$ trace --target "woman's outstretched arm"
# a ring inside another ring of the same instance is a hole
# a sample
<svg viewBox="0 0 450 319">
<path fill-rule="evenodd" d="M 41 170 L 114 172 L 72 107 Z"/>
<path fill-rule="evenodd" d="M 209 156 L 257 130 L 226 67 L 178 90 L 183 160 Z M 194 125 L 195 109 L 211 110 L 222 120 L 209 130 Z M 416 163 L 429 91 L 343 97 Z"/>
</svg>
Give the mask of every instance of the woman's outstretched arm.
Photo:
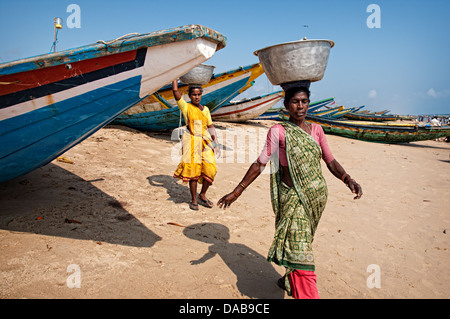
<svg viewBox="0 0 450 319">
<path fill-rule="evenodd" d="M 349 174 L 347 174 L 345 170 L 335 158 L 334 160 L 327 164 L 327 166 L 330 172 L 336 177 L 342 180 L 350 189 L 356 196 L 355 195 L 354 199 L 359 199 L 362 195 L 362 189 L 360 185 L 353 179 L 351 178 Z"/>
<path fill-rule="evenodd" d="M 251 165 L 248 170 L 244 177 L 237 187 L 230 193 L 224 196 L 219 200 L 217 205 L 221 208 L 223 207 L 225 209 L 231 205 L 242 193 L 261 173 L 264 170 L 265 166 L 257 161 Z"/>
</svg>

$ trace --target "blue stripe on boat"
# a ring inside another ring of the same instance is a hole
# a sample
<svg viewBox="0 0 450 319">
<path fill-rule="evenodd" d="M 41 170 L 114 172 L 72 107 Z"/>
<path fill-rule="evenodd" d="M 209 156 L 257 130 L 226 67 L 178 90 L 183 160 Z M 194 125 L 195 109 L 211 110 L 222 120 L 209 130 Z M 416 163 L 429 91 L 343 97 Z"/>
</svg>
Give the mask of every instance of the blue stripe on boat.
<svg viewBox="0 0 450 319">
<path fill-rule="evenodd" d="M 0 182 L 22 175 L 48 163 L 108 123 L 114 118 L 120 114 L 128 107 L 137 103 L 141 100 L 139 95 L 141 76 L 137 76 L 48 106 L 4 121 L 2 123 L 0 134 L 2 141 L 7 141 L 2 146 L 0 153 Z M 96 105 L 95 109 L 91 105 Z"/>
</svg>

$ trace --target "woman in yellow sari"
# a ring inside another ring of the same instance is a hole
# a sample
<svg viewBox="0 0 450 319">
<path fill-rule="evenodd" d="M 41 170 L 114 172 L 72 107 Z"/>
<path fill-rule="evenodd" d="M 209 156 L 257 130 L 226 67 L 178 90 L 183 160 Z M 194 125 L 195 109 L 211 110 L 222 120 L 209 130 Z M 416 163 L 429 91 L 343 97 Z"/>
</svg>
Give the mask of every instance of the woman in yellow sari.
<svg viewBox="0 0 450 319">
<path fill-rule="evenodd" d="M 198 202 L 209 208 L 213 207 L 213 203 L 206 197 L 206 193 L 209 187 L 213 182 L 217 171 L 215 159 L 215 152 L 220 152 L 216 142 L 216 137 L 215 130 L 208 107 L 201 105 L 202 90 L 201 86 L 189 86 L 189 95 L 191 102 L 187 103 L 182 97 L 178 89 L 178 85 L 177 81 L 173 81 L 173 93 L 179 107 L 183 115 L 187 128 L 186 132 L 182 135 L 182 159 L 173 176 L 189 183 L 190 192 L 192 199 L 189 206 L 192 210 L 198 210 Z M 203 184 L 197 200 L 197 183 Z"/>
</svg>

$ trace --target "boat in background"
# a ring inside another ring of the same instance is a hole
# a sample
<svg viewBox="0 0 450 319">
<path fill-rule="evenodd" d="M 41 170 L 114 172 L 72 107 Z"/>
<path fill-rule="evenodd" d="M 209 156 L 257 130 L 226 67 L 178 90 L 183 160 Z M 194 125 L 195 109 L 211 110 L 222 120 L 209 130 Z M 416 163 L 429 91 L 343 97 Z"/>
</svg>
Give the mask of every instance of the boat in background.
<svg viewBox="0 0 450 319">
<path fill-rule="evenodd" d="M 209 82 L 202 86 L 203 91 L 202 98 L 202 105 L 207 105 L 211 112 L 223 103 L 224 96 L 235 96 L 237 90 L 239 94 L 252 86 L 254 80 L 264 73 L 260 63 L 253 64 L 239 67 L 226 72 L 213 74 Z M 177 107 L 176 102 L 173 95 L 171 82 L 157 91 L 158 96 L 153 95 L 146 98 L 125 112 L 124 115 L 129 115 L 148 112 L 163 110 L 168 108 Z M 188 89 L 190 85 L 184 84 L 179 82 L 179 91 L 185 101 L 189 102 Z"/>
<path fill-rule="evenodd" d="M 307 113 L 317 116 L 330 117 L 339 112 L 343 111 L 346 108 L 343 106 L 337 106 L 335 107 L 330 108 L 323 110 L 309 111 L 309 109 Z"/>
<path fill-rule="evenodd" d="M 399 118 L 395 115 L 388 115 L 384 113 L 383 114 L 369 113 L 371 112 L 363 113 L 357 113 L 352 112 L 345 114 L 344 117 L 351 120 L 362 121 L 381 122 L 390 121 L 394 121 L 398 119 Z"/>
<path fill-rule="evenodd" d="M 391 111 L 389 110 L 382 110 L 384 111 L 376 112 L 375 113 L 375 114 L 380 115 L 385 115 L 389 113 Z"/>
<path fill-rule="evenodd" d="M 323 115 L 326 117 L 337 119 L 343 118 L 342 117 L 346 114 L 351 112 L 355 112 L 359 110 L 365 106 L 362 106 L 358 107 L 354 107 L 347 109 L 344 106 L 343 109 L 336 112 L 333 112 L 329 114 Z M 312 115 L 317 115 L 313 113 Z"/>
<path fill-rule="evenodd" d="M 226 45 L 226 37 L 215 31 L 200 25 L 189 25 L 171 29 L 119 38 L 115 40 L 93 44 L 59 52 L 47 54 L 0 64 L 0 165 L 0 183 L 25 174 L 48 163 L 110 122 L 116 117 L 160 88 L 212 57 L 215 52 Z"/>
<path fill-rule="evenodd" d="M 309 114 L 315 116 L 319 116 L 325 118 L 335 119 L 339 119 L 343 117 L 348 113 L 356 111 L 364 107 L 364 106 L 359 107 L 355 107 L 347 109 L 344 106 L 332 107 L 325 106 L 326 110 L 319 110 L 310 112 L 309 108 L 307 114 Z M 285 111 L 283 116 L 279 118 L 283 119 L 281 120 L 286 120 L 289 118 L 289 114 Z"/>
<path fill-rule="evenodd" d="M 307 114 L 306 119 L 310 122 L 321 125 L 325 133 L 364 141 L 384 143 L 403 143 L 436 139 L 442 137 L 450 136 L 450 126 L 443 126 L 439 127 L 433 126 L 421 126 L 409 124 L 404 125 L 400 124 L 393 125 L 389 125 L 382 123 L 356 122 L 350 121 L 341 121 Z"/>
<path fill-rule="evenodd" d="M 248 88 L 254 83 L 254 79 L 260 76 L 263 72 L 262 67 L 258 63 L 214 75 L 208 84 L 204 86 L 201 102 L 202 105 L 207 106 L 211 112 L 218 109 L 224 104 L 231 100 Z M 172 86 L 167 87 L 157 92 L 159 103 L 165 104 L 167 108 L 155 111 L 147 111 L 134 106 L 130 111 L 120 115 L 114 120 L 113 124 L 123 125 L 140 130 L 171 130 L 185 125 L 183 117 L 173 97 Z M 188 85 L 179 84 L 185 97 L 188 90 Z M 164 96 L 168 97 L 174 100 L 167 100 Z M 186 102 L 190 101 L 188 96 Z M 170 89 L 170 92 L 166 91 Z"/>
<path fill-rule="evenodd" d="M 273 92 L 265 95 L 252 98 L 245 99 L 240 101 L 230 102 L 222 106 L 218 109 L 211 113 L 211 116 L 214 121 L 237 122 L 246 122 L 244 121 L 255 119 L 273 106 L 281 100 L 284 95 L 284 91 L 279 91 Z"/>
</svg>

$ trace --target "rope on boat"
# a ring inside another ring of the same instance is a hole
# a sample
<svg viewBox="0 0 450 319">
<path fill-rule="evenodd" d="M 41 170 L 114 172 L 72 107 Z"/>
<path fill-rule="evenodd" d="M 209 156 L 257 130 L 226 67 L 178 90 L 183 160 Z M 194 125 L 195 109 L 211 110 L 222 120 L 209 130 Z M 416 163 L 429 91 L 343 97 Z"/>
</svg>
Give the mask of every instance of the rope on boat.
<svg viewBox="0 0 450 319">
<path fill-rule="evenodd" d="M 102 40 L 99 40 L 95 43 L 101 43 L 107 45 L 111 44 L 115 42 L 131 36 L 135 36 L 140 34 L 138 33 L 129 33 L 111 41 L 106 42 Z"/>
<path fill-rule="evenodd" d="M 0 85 L 8 85 L 13 84 L 20 83 L 20 82 L 18 79 L 17 81 L 9 82 L 0 82 Z"/>
</svg>

